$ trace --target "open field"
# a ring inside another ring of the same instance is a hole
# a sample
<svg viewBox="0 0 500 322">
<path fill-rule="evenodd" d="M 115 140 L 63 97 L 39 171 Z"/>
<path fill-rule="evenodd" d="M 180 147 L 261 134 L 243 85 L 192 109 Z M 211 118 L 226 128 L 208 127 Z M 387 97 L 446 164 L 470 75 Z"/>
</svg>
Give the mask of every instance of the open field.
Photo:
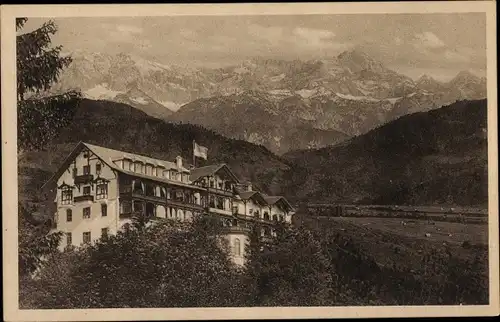
<svg viewBox="0 0 500 322">
<path fill-rule="evenodd" d="M 487 244 L 487 225 L 481 224 L 467 224 L 451 222 L 432 221 L 390 218 L 360 217 L 334 217 L 333 220 L 340 223 L 345 221 L 354 225 L 365 227 L 384 233 L 389 233 L 428 241 L 462 245 L 463 242 L 468 241 L 474 244 Z M 425 234 L 431 234 L 427 237 Z"/>
<path fill-rule="evenodd" d="M 325 234 L 338 234 L 350 237 L 367 254 L 371 256 L 382 266 L 397 265 L 418 269 L 426 256 L 436 251 L 448 251 L 453 255 L 463 259 L 472 259 L 477 255 L 483 255 L 487 250 L 487 224 L 465 224 L 461 223 L 391 218 L 359 217 L 316 217 L 304 216 L 298 219 L 298 223 Z M 467 241 L 471 247 L 462 244 Z M 426 233 L 430 234 L 427 238 Z"/>
<path fill-rule="evenodd" d="M 465 207 L 447 207 L 425 206 L 408 206 L 386 205 L 356 205 L 334 204 L 309 204 L 305 205 L 301 205 L 297 207 L 301 213 L 306 213 L 311 216 L 339 217 L 384 218 L 392 218 L 410 220 L 423 220 L 460 223 L 465 224 L 487 224 L 488 220 L 488 210 L 483 208 Z"/>
</svg>

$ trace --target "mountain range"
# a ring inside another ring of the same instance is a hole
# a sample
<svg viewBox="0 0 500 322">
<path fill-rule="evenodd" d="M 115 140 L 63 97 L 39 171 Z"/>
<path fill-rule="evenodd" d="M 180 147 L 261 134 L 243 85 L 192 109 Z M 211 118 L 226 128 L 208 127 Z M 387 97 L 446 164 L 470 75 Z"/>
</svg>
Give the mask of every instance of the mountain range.
<svg viewBox="0 0 500 322">
<path fill-rule="evenodd" d="M 19 199 L 25 206 L 40 205 L 40 188 L 63 161 L 79 141 L 83 141 L 112 148 L 172 161 L 179 154 L 190 164 L 193 140 L 209 148 L 209 157 L 208 161 L 200 160 L 197 166 L 226 162 L 240 179 L 252 181 L 255 186 L 267 193 L 284 195 L 294 204 L 301 201 L 314 202 L 426 205 L 438 205 L 487 206 L 488 198 L 487 130 L 487 100 L 462 101 L 437 109 L 404 116 L 359 136 L 347 140 L 335 146 L 289 152 L 279 157 L 263 146 L 240 140 L 230 139 L 197 125 L 167 123 L 126 104 L 108 101 L 83 99 L 76 107 L 69 123 L 42 149 L 25 151 L 19 155 Z"/>
<path fill-rule="evenodd" d="M 115 56 L 99 53 L 76 52 L 72 54 L 73 62 L 62 74 L 59 83 L 53 88 L 56 92 L 78 87 L 88 98 L 109 100 L 129 104 L 155 117 L 174 122 L 197 124 L 229 137 L 263 145 L 275 153 L 282 154 L 293 150 L 323 147 L 339 143 L 351 137 L 365 133 L 381 125 L 404 115 L 433 109 L 464 99 L 480 99 L 486 97 L 486 80 L 466 71 L 461 72 L 449 82 L 443 83 L 425 75 L 417 81 L 390 69 L 359 50 L 350 50 L 330 59 L 304 61 L 298 60 L 289 61 L 273 59 L 256 58 L 247 60 L 238 65 L 219 68 L 190 68 L 163 64 L 123 53 Z"/>
</svg>

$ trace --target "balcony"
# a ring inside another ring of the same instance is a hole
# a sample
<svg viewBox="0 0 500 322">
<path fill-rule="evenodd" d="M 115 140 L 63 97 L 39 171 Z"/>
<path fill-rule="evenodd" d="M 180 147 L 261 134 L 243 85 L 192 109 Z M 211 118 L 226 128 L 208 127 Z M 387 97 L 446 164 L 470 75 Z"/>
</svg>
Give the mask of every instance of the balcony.
<svg viewBox="0 0 500 322">
<path fill-rule="evenodd" d="M 178 200 L 168 199 L 167 201 L 167 205 L 170 206 L 189 208 L 195 209 L 196 210 L 203 211 L 204 209 L 205 208 L 201 205 L 193 203 L 186 202 Z"/>
<path fill-rule="evenodd" d="M 210 207 L 207 207 L 206 210 L 209 213 L 219 214 L 221 215 L 232 216 L 233 214 L 231 210 L 227 210 Z"/>
<path fill-rule="evenodd" d="M 143 214 L 142 212 L 138 211 L 129 211 L 131 212 L 121 213 L 119 214 L 119 218 L 122 219 L 130 219 L 134 217 L 142 216 Z"/>
<path fill-rule="evenodd" d="M 213 187 L 207 187 L 208 191 L 211 193 L 228 197 L 232 197 L 233 195 L 233 191 L 231 190 L 225 189 L 221 189 Z"/>
<path fill-rule="evenodd" d="M 252 230 L 250 228 L 238 226 L 233 226 L 229 227 L 223 227 L 222 230 L 223 233 L 248 233 Z"/>
<path fill-rule="evenodd" d="M 133 199 L 139 199 L 156 203 L 164 203 L 166 202 L 166 198 L 165 196 L 161 196 L 147 195 L 139 191 L 126 190 L 122 190 L 121 192 L 120 190 L 120 198 Z"/>
<path fill-rule="evenodd" d="M 88 201 L 92 202 L 94 201 L 94 197 L 91 195 L 81 195 L 83 196 L 78 196 L 74 197 L 74 201 L 75 203 L 78 202 Z"/>
<path fill-rule="evenodd" d="M 93 181 L 93 175 L 89 174 L 87 175 L 80 175 L 75 177 L 74 179 L 74 183 L 76 184 L 80 184 L 91 183 L 89 182 Z"/>
</svg>

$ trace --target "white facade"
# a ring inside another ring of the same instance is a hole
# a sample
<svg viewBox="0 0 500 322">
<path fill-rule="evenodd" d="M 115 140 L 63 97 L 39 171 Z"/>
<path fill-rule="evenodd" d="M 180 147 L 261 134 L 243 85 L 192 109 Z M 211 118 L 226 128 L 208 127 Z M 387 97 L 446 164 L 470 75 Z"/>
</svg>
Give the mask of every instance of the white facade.
<svg viewBox="0 0 500 322">
<path fill-rule="evenodd" d="M 269 197 L 252 191 L 239 195 L 236 191 L 237 179 L 225 165 L 193 169 L 192 173 L 182 166 L 182 158 L 178 157 L 175 162 L 169 162 L 83 143 L 80 143 L 52 179 L 57 185 L 55 222 L 57 230 L 65 233 L 59 249 L 63 250 L 68 245 L 79 246 L 85 243 L 93 243 L 105 234 L 115 234 L 126 224 L 131 222 L 132 215 L 139 213 L 143 215 L 184 221 L 192 219 L 195 213 L 209 214 L 220 218 L 227 231 L 226 236 L 234 262 L 239 265 L 244 265 L 245 251 L 251 224 L 257 222 L 262 226 L 261 235 L 266 236 L 272 235 L 272 225 L 277 221 L 291 222 L 291 207 L 280 197 Z"/>
</svg>

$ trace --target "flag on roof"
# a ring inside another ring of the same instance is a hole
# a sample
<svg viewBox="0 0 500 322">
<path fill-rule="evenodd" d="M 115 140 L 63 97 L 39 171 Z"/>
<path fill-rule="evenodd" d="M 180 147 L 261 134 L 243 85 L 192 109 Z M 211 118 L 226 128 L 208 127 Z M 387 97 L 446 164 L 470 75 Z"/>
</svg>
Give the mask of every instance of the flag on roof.
<svg viewBox="0 0 500 322">
<path fill-rule="evenodd" d="M 208 150 L 208 148 L 197 144 L 194 140 L 193 142 L 193 146 L 194 156 L 197 157 L 202 158 L 205 160 L 207 160 Z"/>
</svg>

